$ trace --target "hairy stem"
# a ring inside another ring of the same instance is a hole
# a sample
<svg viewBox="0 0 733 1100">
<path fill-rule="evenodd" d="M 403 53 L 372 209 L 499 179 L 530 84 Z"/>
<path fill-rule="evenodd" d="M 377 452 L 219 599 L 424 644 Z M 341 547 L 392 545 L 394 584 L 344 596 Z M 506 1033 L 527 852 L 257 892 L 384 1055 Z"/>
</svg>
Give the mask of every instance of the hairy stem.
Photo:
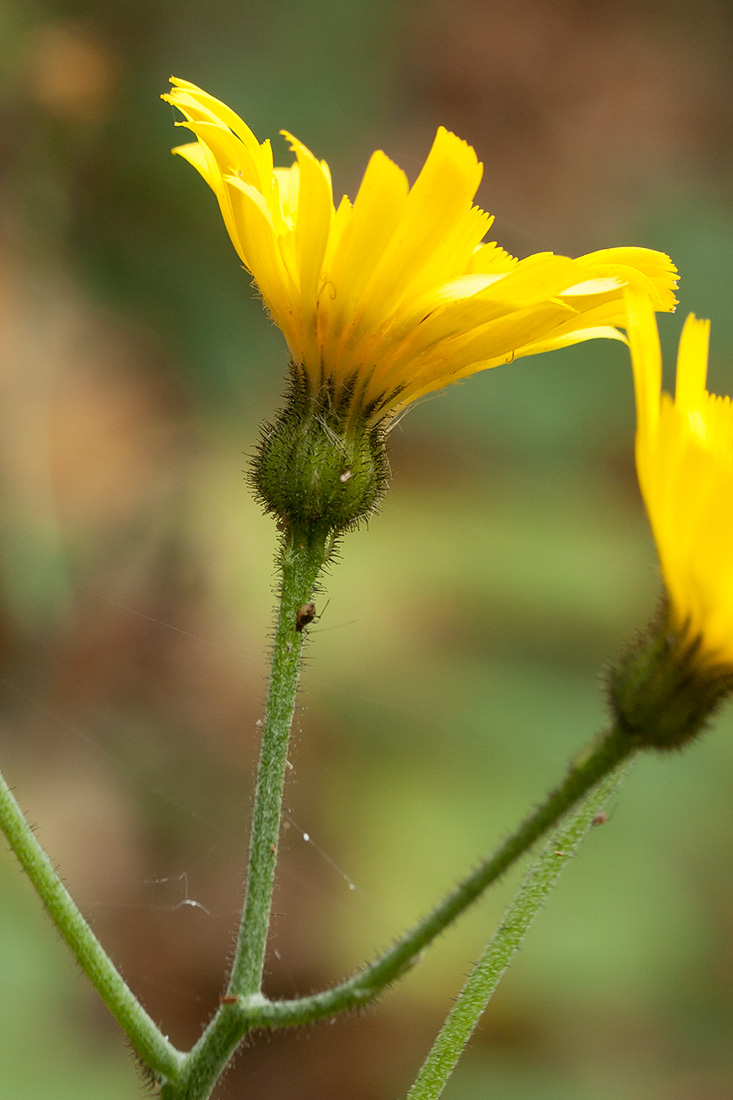
<svg viewBox="0 0 733 1100">
<path fill-rule="evenodd" d="M 250 1026 L 291 1026 L 314 1021 L 363 1005 L 373 999 L 412 965 L 419 953 L 465 910 L 487 887 L 498 879 L 583 797 L 636 750 L 624 733 L 614 728 L 593 744 L 572 764 L 565 779 L 500 847 L 469 875 L 430 913 L 405 934 L 386 952 L 353 977 L 329 990 L 298 1000 L 275 1002 L 260 1007 L 250 1006 L 249 1013 L 258 1015 L 258 1022 Z"/>
<path fill-rule="evenodd" d="M 446 1084 L 512 958 L 563 870 L 590 829 L 598 813 L 622 777 L 618 771 L 613 771 L 552 836 L 527 874 L 519 890 L 466 982 L 437 1037 L 408 1095 L 407 1100 L 437 1100 L 442 1094 Z"/>
<path fill-rule="evenodd" d="M 280 604 L 273 646 L 271 672 L 263 729 L 252 822 L 245 898 L 236 951 L 226 995 L 204 1034 L 186 1058 L 180 1079 L 163 1089 L 162 1100 L 204 1100 L 210 1092 L 247 1030 L 239 1005 L 268 1003 L 261 993 L 261 989 L 281 821 L 281 810 L 290 734 L 304 638 L 303 626 L 312 616 L 309 608 L 316 580 L 328 556 L 328 540 L 326 534 L 296 531 L 290 531 L 284 542 L 281 560 Z"/>
<path fill-rule="evenodd" d="M 54 924 L 71 949 L 76 959 L 125 1033 L 136 1052 L 159 1080 L 174 1080 L 178 1075 L 184 1056 L 167 1040 L 132 992 L 104 950 L 67 890 L 48 856 L 38 841 L 31 826 L 24 816 L 4 778 L 0 774 L 0 825 L 12 849 L 39 895 Z"/>
<path fill-rule="evenodd" d="M 236 952 L 227 991 L 227 995 L 244 996 L 259 993 L 261 988 L 281 820 L 281 809 L 291 725 L 294 711 L 304 636 L 303 627 L 309 616 L 300 610 L 310 603 L 316 579 L 327 558 L 326 536 L 306 534 L 295 531 L 289 534 L 283 548 L 280 604 L 272 654 L 271 672 L 262 737 L 252 822 L 245 899 Z"/>
<path fill-rule="evenodd" d="M 526 852 L 580 800 L 632 753 L 633 747 L 621 731 L 613 729 L 582 754 L 571 766 L 565 779 L 507 840 L 428 915 L 390 949 L 354 977 L 329 990 L 305 998 L 273 1002 L 264 997 L 259 990 L 224 1001 L 202 1037 L 187 1057 L 178 1082 L 163 1089 L 162 1100 L 207 1100 L 215 1082 L 244 1036 L 254 1030 L 303 1025 L 361 1006 L 372 1000 L 411 966 L 420 952 L 454 920 L 493 882 Z"/>
</svg>

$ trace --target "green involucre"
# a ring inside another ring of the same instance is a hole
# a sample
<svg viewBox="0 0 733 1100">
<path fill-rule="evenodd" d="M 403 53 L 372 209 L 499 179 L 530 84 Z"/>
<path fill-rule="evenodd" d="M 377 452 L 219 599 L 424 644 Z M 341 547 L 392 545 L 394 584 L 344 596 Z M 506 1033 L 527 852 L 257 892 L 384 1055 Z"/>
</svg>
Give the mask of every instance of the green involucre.
<svg viewBox="0 0 733 1100">
<path fill-rule="evenodd" d="M 611 673 L 609 685 L 609 700 L 620 730 L 635 747 L 668 750 L 682 747 L 702 732 L 724 699 L 733 689 L 733 675 L 729 667 L 712 663 L 701 648 L 701 639 L 690 636 L 686 628 L 675 627 L 671 620 L 666 599 L 645 634 L 639 635 Z"/>
<path fill-rule="evenodd" d="M 342 394 L 338 401 L 331 387 L 325 384 L 317 395 L 313 395 L 303 371 L 293 365 L 286 405 L 273 424 L 264 424 L 260 444 L 253 460 L 251 479 L 256 495 L 266 510 L 290 528 L 337 534 L 355 526 L 374 512 L 387 487 L 389 472 L 383 426 L 368 424 L 365 416 L 349 415 L 349 404 Z"/>
</svg>

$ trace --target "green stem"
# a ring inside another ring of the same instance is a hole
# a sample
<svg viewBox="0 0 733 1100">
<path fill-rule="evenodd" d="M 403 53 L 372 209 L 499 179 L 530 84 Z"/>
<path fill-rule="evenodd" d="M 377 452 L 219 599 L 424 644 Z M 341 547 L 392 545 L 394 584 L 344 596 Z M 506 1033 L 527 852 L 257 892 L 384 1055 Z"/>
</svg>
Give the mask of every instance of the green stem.
<svg viewBox="0 0 733 1100">
<path fill-rule="evenodd" d="M 595 817 L 622 777 L 617 770 L 611 773 L 571 816 L 563 828 L 553 835 L 526 876 L 521 887 L 464 986 L 434 1043 L 408 1095 L 407 1100 L 438 1100 L 450 1076 L 511 960 L 564 868 L 591 827 Z"/>
<path fill-rule="evenodd" d="M 187 1056 L 179 1080 L 163 1088 L 161 1100 L 204 1100 L 210 1092 L 249 1027 L 241 1005 L 258 1006 L 269 1003 L 261 994 L 262 981 L 280 829 L 282 800 L 291 726 L 295 704 L 304 634 L 298 627 L 298 610 L 310 602 L 318 575 L 329 556 L 329 541 L 325 532 L 290 532 L 284 543 L 281 561 L 282 577 L 278 618 L 273 646 L 271 672 L 262 737 L 254 805 L 245 898 L 236 951 L 226 995 L 236 1003 L 224 1002 L 195 1046 Z"/>
<path fill-rule="evenodd" d="M 495 881 L 588 792 L 635 751 L 634 745 L 622 731 L 613 728 L 583 753 L 571 766 L 565 779 L 504 843 L 484 862 L 451 892 L 436 908 L 395 943 L 390 949 L 353 977 L 329 990 L 302 999 L 248 1006 L 249 1027 L 265 1027 L 292 1026 L 315 1021 L 362 1005 L 373 999 L 412 965 L 419 953 L 467 908 L 489 885 Z"/>
<path fill-rule="evenodd" d="M 219 1076 L 244 1036 L 253 1030 L 303 1025 L 368 1003 L 405 972 L 424 948 L 479 896 L 484 889 L 498 878 L 585 795 L 633 752 L 633 747 L 621 731 L 613 729 L 573 762 L 565 779 L 507 841 L 458 886 L 436 909 L 404 936 L 388 951 L 351 979 L 329 990 L 305 998 L 273 1002 L 264 997 L 259 990 L 222 1005 L 199 1041 L 187 1057 L 178 1082 L 162 1089 L 161 1100 L 206 1100 Z"/>
<path fill-rule="evenodd" d="M 0 773 L 0 825 L 12 849 L 36 890 L 56 927 L 71 949 L 78 962 L 127 1036 L 138 1055 L 160 1080 L 176 1080 L 184 1057 L 165 1037 L 138 1001 L 102 947 L 66 889 L 47 854 L 41 846 L 4 779 Z"/>
<path fill-rule="evenodd" d="M 299 675 L 301 653 L 305 636 L 298 620 L 299 609 L 310 602 L 317 577 L 327 558 L 326 535 L 295 532 L 289 534 L 283 548 L 280 604 L 273 647 L 271 671 L 262 737 L 252 822 L 245 900 L 235 956 L 227 992 L 230 996 L 247 996 L 259 993 L 261 989 L 281 821 L 281 810 L 290 734 Z"/>
</svg>

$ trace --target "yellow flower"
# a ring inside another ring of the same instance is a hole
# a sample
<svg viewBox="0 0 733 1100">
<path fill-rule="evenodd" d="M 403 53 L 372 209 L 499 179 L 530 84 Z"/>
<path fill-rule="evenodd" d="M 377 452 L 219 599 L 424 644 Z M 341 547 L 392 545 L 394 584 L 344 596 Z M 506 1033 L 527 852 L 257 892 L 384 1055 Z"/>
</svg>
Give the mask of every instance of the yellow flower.
<svg viewBox="0 0 733 1100">
<path fill-rule="evenodd" d="M 679 344 L 675 397 L 661 392 L 662 366 L 656 319 L 646 296 L 628 293 L 628 332 L 633 365 L 637 410 L 636 461 L 641 490 L 652 527 L 669 600 L 669 628 L 684 641 L 696 646 L 696 663 L 733 671 L 733 411 L 730 398 L 713 395 L 705 390 L 710 322 L 688 316 Z"/>
<path fill-rule="evenodd" d="M 517 261 L 495 243 L 482 243 L 493 219 L 472 203 L 483 172 L 473 148 L 442 127 L 412 188 L 400 168 L 381 151 L 373 153 L 353 204 L 346 196 L 334 207 L 329 167 L 292 136 L 285 133 L 297 160 L 288 168 L 274 168 L 270 141 L 260 142 L 232 110 L 191 83 L 174 79 L 171 93 L 162 97 L 179 109 L 197 140 L 174 149 L 198 170 L 216 194 L 229 236 L 274 320 L 284 333 L 296 368 L 301 368 L 313 395 L 328 390 L 333 404 L 373 424 L 423 395 L 481 370 L 524 356 L 601 336 L 624 339 L 614 326 L 625 324 L 624 288 L 630 285 L 647 294 L 659 311 L 674 309 L 675 269 L 666 255 L 642 248 L 614 248 L 573 259 L 545 252 Z"/>
</svg>

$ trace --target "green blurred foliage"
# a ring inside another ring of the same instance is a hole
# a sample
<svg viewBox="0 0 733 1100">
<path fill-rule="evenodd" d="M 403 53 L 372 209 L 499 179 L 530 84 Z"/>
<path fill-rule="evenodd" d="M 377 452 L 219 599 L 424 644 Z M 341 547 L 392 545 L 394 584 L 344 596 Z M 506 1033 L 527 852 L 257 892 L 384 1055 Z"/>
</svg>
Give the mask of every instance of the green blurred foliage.
<svg viewBox="0 0 733 1100">
<path fill-rule="evenodd" d="M 713 316 L 711 385 L 731 392 L 733 239 L 730 182 L 730 8 L 718 4 L 580 6 L 549 0 L 516 5 L 368 0 L 353 3 L 45 2 L 0 6 L 0 299 L 2 364 L 0 640 L 3 768 L 76 896 L 146 1005 L 178 1044 L 190 1043 L 217 1002 L 236 919 L 271 618 L 273 529 L 248 498 L 242 472 L 262 418 L 271 416 L 284 382 L 285 348 L 248 286 L 206 186 L 168 150 L 181 136 L 160 96 L 170 72 L 199 83 L 240 111 L 261 138 L 288 127 L 330 162 L 337 192 L 353 194 L 370 151 L 383 146 L 414 178 L 439 122 L 474 142 L 487 169 L 479 200 L 497 215 L 496 238 L 515 252 L 582 251 L 630 242 L 668 250 L 682 271 L 681 311 Z M 294 743 L 268 988 L 288 997 L 337 979 L 387 943 L 508 832 L 605 719 L 599 672 L 654 609 L 658 586 L 652 545 L 634 481 L 631 374 L 623 347 L 609 342 L 528 360 L 474 379 L 412 409 L 392 433 L 393 490 L 370 526 L 346 539 L 311 633 Z M 733 754 L 729 715 L 684 756 L 641 762 L 567 875 L 505 980 L 446 1095 L 451 1100 L 726 1100 L 731 1095 L 733 984 L 730 788 Z M 510 897 L 515 875 L 448 934 L 374 1013 L 254 1043 L 222 1086 L 221 1096 L 375 1099 L 404 1094 L 462 979 Z M 121 1039 L 41 918 L 38 904 L 7 854 L 2 860 L 0 1055 L 6 1094 L 30 1099 L 143 1094 Z M 660 320 L 670 365 L 683 317 Z"/>
</svg>

